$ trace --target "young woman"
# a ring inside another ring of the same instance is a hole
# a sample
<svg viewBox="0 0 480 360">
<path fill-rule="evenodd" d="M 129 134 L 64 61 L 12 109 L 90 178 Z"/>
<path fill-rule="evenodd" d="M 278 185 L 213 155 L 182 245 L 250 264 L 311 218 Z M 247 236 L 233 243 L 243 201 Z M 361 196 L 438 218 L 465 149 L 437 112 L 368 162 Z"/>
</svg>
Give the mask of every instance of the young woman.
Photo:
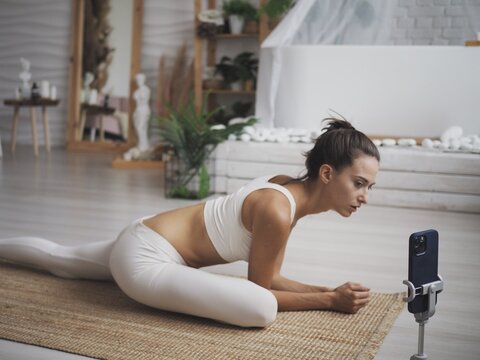
<svg viewBox="0 0 480 360">
<path fill-rule="evenodd" d="M 259 177 L 231 194 L 188 207 L 173 210 L 136 220 L 123 230 L 115 240 L 71 247 L 59 245 L 45 239 L 28 237 L 0 240 L 0 257 L 40 267 L 60 277 L 108 280 L 113 279 L 126 294 L 138 302 L 160 309 L 194 315 L 244 327 L 266 327 L 275 320 L 277 311 L 323 309 L 355 313 L 369 302 L 369 289 L 359 284 L 349 282 L 336 288 L 308 285 L 285 278 L 280 271 L 289 234 L 299 219 L 307 215 L 333 210 L 347 218 L 368 201 L 368 192 L 374 184 L 378 170 L 380 157 L 376 146 L 362 133 L 353 128 L 347 121 L 328 118 L 327 130 L 317 139 L 315 145 L 306 155 L 306 174 L 300 178 L 292 178 L 284 175 Z M 242 259 L 248 262 L 248 280 L 210 273 L 197 269 L 206 266 L 227 263 Z"/>
</svg>

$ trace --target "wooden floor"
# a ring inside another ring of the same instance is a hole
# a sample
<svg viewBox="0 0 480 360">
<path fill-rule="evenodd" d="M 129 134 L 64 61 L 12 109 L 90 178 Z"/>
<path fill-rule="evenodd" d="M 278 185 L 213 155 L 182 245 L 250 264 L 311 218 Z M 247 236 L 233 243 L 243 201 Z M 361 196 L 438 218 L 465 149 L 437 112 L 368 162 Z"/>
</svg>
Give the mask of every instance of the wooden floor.
<svg viewBox="0 0 480 360">
<path fill-rule="evenodd" d="M 440 232 L 440 250 L 439 271 L 445 279 L 445 291 L 439 295 L 437 313 L 426 326 L 426 350 L 431 359 L 480 360 L 480 215 L 367 206 L 348 219 L 329 213 L 305 218 L 300 221 L 291 236 L 283 269 L 284 274 L 301 281 L 335 286 L 350 280 L 360 282 L 379 292 L 401 292 L 406 290 L 402 282 L 407 276 L 407 243 L 410 232 L 433 228 Z M 56 148 L 48 157 L 41 148 L 39 159 L 35 159 L 30 147 L 18 147 L 16 155 L 12 157 L 4 143 L 4 156 L 0 161 L 0 238 L 25 235 L 37 235 L 63 244 L 77 244 L 114 238 L 121 229 L 133 219 L 176 207 L 194 204 L 190 201 L 164 199 L 162 170 L 118 170 L 110 168 L 113 155 L 103 154 L 69 153 Z M 404 310 L 387 337 L 376 358 L 385 360 L 408 359 L 417 349 L 417 326 L 412 315 Z M 42 348 L 0 340 L 0 360 L 44 359 L 79 359 L 83 357 Z M 245 273 L 246 263 L 239 262 L 225 266 L 210 267 L 209 271 L 238 274 Z"/>
</svg>

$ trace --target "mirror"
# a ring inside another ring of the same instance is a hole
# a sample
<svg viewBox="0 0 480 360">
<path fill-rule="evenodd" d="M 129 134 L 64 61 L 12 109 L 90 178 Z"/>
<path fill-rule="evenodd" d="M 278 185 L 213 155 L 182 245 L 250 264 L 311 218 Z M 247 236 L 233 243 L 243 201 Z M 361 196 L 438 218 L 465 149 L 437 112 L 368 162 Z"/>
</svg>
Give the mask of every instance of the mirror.
<svg viewBox="0 0 480 360">
<path fill-rule="evenodd" d="M 100 151 L 105 150 L 124 151 L 134 146 L 137 141 L 132 119 L 135 104 L 133 93 L 136 89 L 135 75 L 140 71 L 140 49 L 142 38 L 143 0 L 110 0 L 106 1 L 86 0 L 73 0 L 70 65 L 69 74 L 69 93 L 67 149 L 74 150 Z"/>
</svg>

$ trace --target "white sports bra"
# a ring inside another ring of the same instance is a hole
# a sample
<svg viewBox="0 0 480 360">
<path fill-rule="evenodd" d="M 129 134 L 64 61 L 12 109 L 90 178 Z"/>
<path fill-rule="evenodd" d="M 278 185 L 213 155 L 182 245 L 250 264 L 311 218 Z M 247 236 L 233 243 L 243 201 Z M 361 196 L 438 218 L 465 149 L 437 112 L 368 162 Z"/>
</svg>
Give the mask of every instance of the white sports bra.
<svg viewBox="0 0 480 360">
<path fill-rule="evenodd" d="M 248 261 L 250 251 L 252 235 L 244 226 L 241 219 L 242 206 L 245 199 L 249 194 L 258 189 L 271 188 L 280 191 L 288 198 L 291 208 L 291 223 L 293 222 L 296 208 L 296 204 L 291 192 L 281 185 L 267 182 L 276 175 L 270 175 L 257 178 L 245 185 L 235 192 L 231 194 L 207 201 L 204 208 L 204 217 L 207 232 L 215 248 L 220 256 L 227 262 L 233 262 L 239 260 L 243 260 Z"/>
</svg>

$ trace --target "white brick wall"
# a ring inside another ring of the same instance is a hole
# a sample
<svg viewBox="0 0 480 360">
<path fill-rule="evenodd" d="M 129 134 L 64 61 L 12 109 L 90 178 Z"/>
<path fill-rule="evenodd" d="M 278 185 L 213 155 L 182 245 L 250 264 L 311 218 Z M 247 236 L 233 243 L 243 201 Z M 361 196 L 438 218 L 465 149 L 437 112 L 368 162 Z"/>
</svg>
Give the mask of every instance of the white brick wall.
<svg viewBox="0 0 480 360">
<path fill-rule="evenodd" d="M 397 7 L 394 11 L 394 20 L 392 23 L 391 43 L 398 45 L 464 45 L 465 40 L 472 40 L 476 39 L 476 32 L 480 32 L 480 28 L 472 30 L 469 26 L 469 19 L 463 4 L 466 3 L 476 6 L 480 9 L 480 0 L 397 0 Z M 480 18 L 474 22 L 480 23 Z"/>
</svg>

